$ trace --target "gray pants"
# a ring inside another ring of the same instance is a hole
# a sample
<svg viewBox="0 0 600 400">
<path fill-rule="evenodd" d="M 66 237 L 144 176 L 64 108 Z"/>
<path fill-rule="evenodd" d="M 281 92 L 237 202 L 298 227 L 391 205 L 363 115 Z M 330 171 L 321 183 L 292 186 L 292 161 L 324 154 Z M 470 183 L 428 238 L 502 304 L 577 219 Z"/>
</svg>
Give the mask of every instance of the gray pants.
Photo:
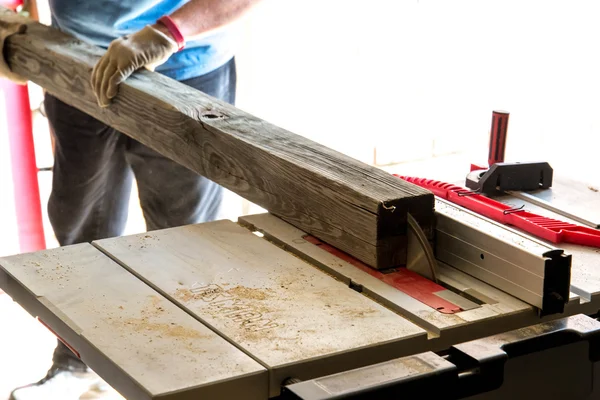
<svg viewBox="0 0 600 400">
<path fill-rule="evenodd" d="M 61 246 L 118 236 L 122 234 L 126 224 L 132 181 L 135 176 L 139 194 L 139 199 L 148 230 L 161 229 L 213 220 L 217 218 L 222 196 L 222 187 L 202 177 L 86 114 L 64 103 L 50 95 L 46 95 L 44 104 L 55 141 L 55 153 L 52 190 L 48 205 L 49 218 L 58 241 Z M 236 76 L 235 62 L 233 58 L 229 63 L 208 74 L 181 82 L 232 104 L 235 100 Z M 60 341 L 52 357 L 56 365 L 84 366 Z"/>
</svg>

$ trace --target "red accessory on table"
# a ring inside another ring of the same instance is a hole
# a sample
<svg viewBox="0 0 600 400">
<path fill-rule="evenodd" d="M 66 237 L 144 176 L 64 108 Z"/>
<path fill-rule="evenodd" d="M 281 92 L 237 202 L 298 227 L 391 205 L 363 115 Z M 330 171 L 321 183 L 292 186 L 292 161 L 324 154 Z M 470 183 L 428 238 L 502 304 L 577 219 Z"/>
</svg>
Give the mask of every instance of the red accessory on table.
<svg viewBox="0 0 600 400">
<path fill-rule="evenodd" d="M 156 21 L 165 26 L 171 34 L 177 43 L 179 52 L 185 47 L 185 39 L 179 28 L 175 22 L 170 17 L 166 15 L 160 18 Z"/>
<path fill-rule="evenodd" d="M 546 217 L 525 211 L 521 208 L 514 208 L 459 186 L 434 180 L 402 176 L 394 174 L 394 176 L 432 191 L 435 195 L 456 204 L 503 224 L 514 226 L 537 237 L 544 239 L 553 243 L 567 243 L 600 248 L 600 230 L 582 226 Z"/>
</svg>

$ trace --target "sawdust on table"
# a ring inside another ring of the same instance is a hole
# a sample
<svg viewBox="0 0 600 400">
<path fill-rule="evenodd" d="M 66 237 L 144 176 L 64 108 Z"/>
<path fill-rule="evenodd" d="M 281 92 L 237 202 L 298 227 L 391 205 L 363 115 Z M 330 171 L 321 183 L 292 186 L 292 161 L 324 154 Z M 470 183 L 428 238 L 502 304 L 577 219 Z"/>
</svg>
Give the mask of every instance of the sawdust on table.
<svg viewBox="0 0 600 400">
<path fill-rule="evenodd" d="M 243 299 L 256 300 L 265 300 L 274 296 L 275 294 L 273 290 L 269 289 L 262 289 L 252 288 L 241 286 L 237 286 L 226 291 L 226 292 L 230 294 Z"/>
<path fill-rule="evenodd" d="M 44 279 L 51 281 L 59 280 L 60 281 L 69 282 L 73 268 L 71 265 L 65 265 L 57 260 L 56 264 L 43 262 L 41 263 L 37 261 L 31 261 L 27 262 L 34 267 L 35 273 L 40 275 Z M 47 258 L 48 258 L 48 254 L 44 254 Z"/>
<path fill-rule="evenodd" d="M 267 341 L 272 342 L 280 339 L 276 333 L 272 329 L 260 331 L 254 331 L 242 329 L 234 333 L 236 341 L 246 344 L 250 343 L 254 343 L 262 341 Z"/>
<path fill-rule="evenodd" d="M 252 288 L 238 285 L 232 288 L 224 289 L 221 292 L 231 295 L 240 299 L 251 300 L 265 300 L 276 296 L 276 293 L 270 289 L 266 289 Z M 173 295 L 176 299 L 187 303 L 193 300 L 202 300 L 206 295 L 202 293 L 195 293 L 188 289 L 177 288 Z"/>
<path fill-rule="evenodd" d="M 246 325 L 247 321 L 240 320 L 233 321 L 237 315 L 235 312 L 224 312 L 219 302 L 214 303 L 204 298 L 205 294 L 201 293 L 195 293 L 188 289 L 182 289 L 180 288 L 175 290 L 173 295 L 176 299 L 186 303 L 194 300 L 200 300 L 207 306 L 202 308 L 202 313 L 206 313 L 212 319 L 223 321 L 228 321 L 227 324 L 233 324 L 238 326 L 234 335 L 235 339 L 241 342 L 248 343 L 267 340 L 271 341 L 279 339 L 275 329 L 260 329 L 256 330 L 252 325 Z M 240 308 L 240 313 L 247 312 L 261 314 L 260 319 L 264 318 L 263 323 L 277 323 L 268 315 L 276 311 L 260 301 L 276 296 L 276 293 L 270 289 L 259 289 L 240 286 L 235 287 L 221 292 L 230 296 L 231 301 L 241 301 L 234 306 Z M 272 328 L 280 327 L 282 325 L 278 324 Z M 256 314 L 252 317 L 256 318 Z"/>
<path fill-rule="evenodd" d="M 197 294 L 192 293 L 189 289 L 176 289 L 174 295 L 175 298 L 184 302 L 188 302 L 195 299 L 199 299 L 202 297 Z"/>
<path fill-rule="evenodd" d="M 424 310 L 419 310 L 416 314 L 418 317 L 434 325 L 437 325 L 443 327 L 451 325 L 461 324 L 465 322 L 458 314 L 445 314 L 438 311 L 434 309 L 426 306 Z"/>
<path fill-rule="evenodd" d="M 152 305 L 152 307 L 159 308 L 163 308 L 159 306 L 161 302 L 162 301 L 160 297 L 155 295 L 151 295 L 150 297 Z"/>
<path fill-rule="evenodd" d="M 159 319 L 166 309 L 161 305 L 164 300 L 153 294 L 141 310 L 141 317 L 136 317 L 124 318 L 118 315 L 111 314 L 107 317 L 110 325 L 119 330 L 124 334 L 140 333 L 144 336 L 148 338 L 148 342 L 152 342 L 157 338 L 169 338 L 183 343 L 184 347 L 191 352 L 200 353 L 207 351 L 197 346 L 193 340 L 198 339 L 206 338 L 210 337 L 195 329 L 179 325 L 175 322 L 166 321 Z M 119 306 L 120 311 L 126 308 Z"/>
<path fill-rule="evenodd" d="M 136 332 L 148 332 L 157 333 L 160 335 L 172 338 L 187 339 L 199 339 L 205 337 L 197 330 L 180 326 L 174 323 L 156 322 L 151 321 L 149 317 L 143 317 L 141 318 L 129 318 L 112 322 L 113 325 L 117 324 L 124 327 L 133 329 Z"/>
<path fill-rule="evenodd" d="M 144 317 L 151 316 L 156 316 L 165 311 L 164 307 L 161 306 L 162 301 L 163 301 L 160 297 L 155 295 L 151 295 L 150 298 L 150 304 L 144 307 L 141 311 L 142 315 L 146 316 Z"/>
<path fill-rule="evenodd" d="M 352 318 L 352 319 L 367 318 L 370 316 L 377 315 L 381 314 L 379 310 L 373 309 L 359 308 L 361 309 L 345 309 L 341 310 L 340 314 Z"/>
</svg>

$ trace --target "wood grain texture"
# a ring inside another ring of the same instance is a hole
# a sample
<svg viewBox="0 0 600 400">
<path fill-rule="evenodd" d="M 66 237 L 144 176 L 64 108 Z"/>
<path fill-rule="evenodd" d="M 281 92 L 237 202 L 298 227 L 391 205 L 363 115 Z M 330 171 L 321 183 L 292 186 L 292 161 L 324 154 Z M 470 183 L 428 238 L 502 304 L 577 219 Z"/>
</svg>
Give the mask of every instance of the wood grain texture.
<svg viewBox="0 0 600 400">
<path fill-rule="evenodd" d="M 43 87 L 63 101 L 134 138 L 175 161 L 248 199 L 303 230 L 377 268 L 385 268 L 405 263 L 406 254 L 406 213 L 410 212 L 428 232 L 431 228 L 433 217 L 433 194 L 335 151 L 273 125 L 205 94 L 156 73 L 141 70 L 120 86 L 120 93 L 110 107 L 101 110 L 97 105 L 89 83 L 92 68 L 103 51 L 43 25 L 29 22 L 27 34 L 11 36 L 8 42 L 7 59 L 13 70 Z M 325 110 L 307 110 L 307 115 Z"/>
</svg>

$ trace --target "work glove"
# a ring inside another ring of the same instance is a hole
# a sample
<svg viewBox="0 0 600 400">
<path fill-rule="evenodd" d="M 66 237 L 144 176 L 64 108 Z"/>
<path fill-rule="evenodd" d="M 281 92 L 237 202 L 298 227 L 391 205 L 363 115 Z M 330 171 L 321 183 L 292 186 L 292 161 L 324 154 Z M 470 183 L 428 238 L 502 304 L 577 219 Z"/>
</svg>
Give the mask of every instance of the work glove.
<svg viewBox="0 0 600 400">
<path fill-rule="evenodd" d="M 167 61 L 172 54 L 178 51 L 178 46 L 175 40 L 151 26 L 147 26 L 136 33 L 119 38 L 111 42 L 108 49 L 95 66 L 92 73 L 91 83 L 99 105 L 106 108 L 118 91 L 118 85 L 126 79 L 135 71 L 141 68 L 152 70 Z"/>
<path fill-rule="evenodd" d="M 6 61 L 4 54 L 6 42 L 9 37 L 15 34 L 21 34 L 25 33 L 27 26 L 17 18 L 15 13 L 15 18 L 10 18 L 13 16 L 2 15 L 2 20 L 0 20 L 0 78 L 6 78 L 18 84 L 25 84 L 27 80 L 12 71 Z"/>
</svg>

